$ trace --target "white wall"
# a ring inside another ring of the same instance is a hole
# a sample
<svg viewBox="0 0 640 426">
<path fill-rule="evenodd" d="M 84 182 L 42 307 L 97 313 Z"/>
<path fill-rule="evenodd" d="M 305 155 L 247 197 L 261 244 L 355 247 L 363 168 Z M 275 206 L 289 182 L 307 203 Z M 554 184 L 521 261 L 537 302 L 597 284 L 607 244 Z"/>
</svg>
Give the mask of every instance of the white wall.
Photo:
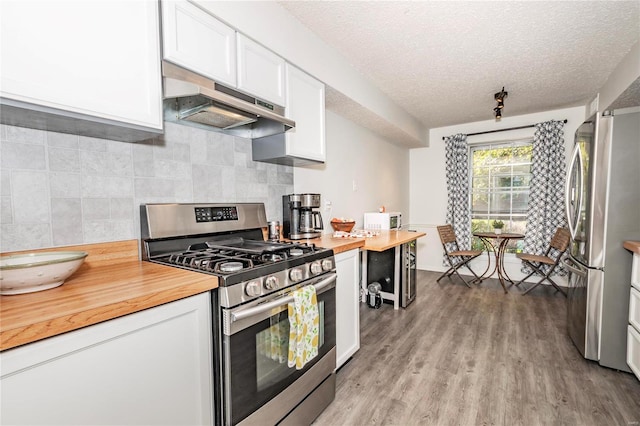
<svg viewBox="0 0 640 426">
<path fill-rule="evenodd" d="M 409 150 L 389 143 L 370 131 L 330 111 L 326 111 L 326 148 L 327 154 L 326 163 L 321 165 L 294 168 L 294 193 L 320 193 L 324 207 L 326 201 L 331 201 L 331 210 L 326 210 L 323 206 L 322 212 L 326 233 L 331 233 L 332 229 L 329 223 L 332 217 L 355 218 L 357 229 L 363 226 L 363 213 L 367 211 L 376 211 L 382 204 L 390 211 L 400 211 L 409 216 Z M 353 190 L 354 181 L 357 189 Z"/>
<path fill-rule="evenodd" d="M 490 120 L 432 129 L 430 131 L 430 147 L 410 150 L 410 216 L 417 229 L 427 232 L 427 236 L 418 240 L 418 256 L 417 265 L 418 269 L 437 271 L 444 271 L 442 264 L 442 249 L 435 226 L 445 224 L 447 196 L 445 173 L 445 146 L 442 137 L 460 133 L 472 133 L 528 125 L 553 119 L 558 120 L 568 119 L 564 131 L 568 162 L 573 143 L 573 135 L 578 126 L 583 123 L 586 107 L 577 107 L 511 117 L 504 117 L 499 123 L 494 120 Z M 533 136 L 533 129 L 507 131 L 484 135 L 472 136 L 468 138 L 469 143 L 519 139 Z M 520 263 L 513 255 L 507 255 L 505 262 L 508 274 L 513 278 L 521 278 Z M 486 264 L 486 257 L 482 256 L 476 260 L 474 270 L 481 272 Z"/>
</svg>

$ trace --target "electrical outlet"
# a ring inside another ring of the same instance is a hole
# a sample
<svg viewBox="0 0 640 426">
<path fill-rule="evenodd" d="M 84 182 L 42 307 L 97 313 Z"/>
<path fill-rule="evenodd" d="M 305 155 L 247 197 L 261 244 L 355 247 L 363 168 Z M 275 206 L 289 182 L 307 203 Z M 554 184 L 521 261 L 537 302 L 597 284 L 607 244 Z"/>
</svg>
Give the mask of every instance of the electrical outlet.
<svg viewBox="0 0 640 426">
<path fill-rule="evenodd" d="M 356 180 L 353 180 L 352 182 L 352 186 L 353 192 L 356 192 L 358 190 L 358 186 Z"/>
</svg>

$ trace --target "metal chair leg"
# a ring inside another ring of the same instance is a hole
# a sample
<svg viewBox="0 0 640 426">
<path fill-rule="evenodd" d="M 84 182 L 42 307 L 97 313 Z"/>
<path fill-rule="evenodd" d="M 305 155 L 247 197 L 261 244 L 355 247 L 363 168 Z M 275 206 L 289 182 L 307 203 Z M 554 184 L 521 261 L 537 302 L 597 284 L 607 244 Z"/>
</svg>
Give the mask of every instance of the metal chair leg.
<svg viewBox="0 0 640 426">
<path fill-rule="evenodd" d="M 507 287 L 508 289 L 515 285 L 517 287 L 525 281 L 523 280 L 525 280 L 534 274 L 535 274 L 535 271 L 532 272 L 521 280 L 516 283 L 513 283 L 513 282 Z"/>
<path fill-rule="evenodd" d="M 438 282 L 444 277 L 451 274 L 453 269 L 454 268 L 450 268 L 442 274 L 441 275 L 436 281 Z"/>
</svg>

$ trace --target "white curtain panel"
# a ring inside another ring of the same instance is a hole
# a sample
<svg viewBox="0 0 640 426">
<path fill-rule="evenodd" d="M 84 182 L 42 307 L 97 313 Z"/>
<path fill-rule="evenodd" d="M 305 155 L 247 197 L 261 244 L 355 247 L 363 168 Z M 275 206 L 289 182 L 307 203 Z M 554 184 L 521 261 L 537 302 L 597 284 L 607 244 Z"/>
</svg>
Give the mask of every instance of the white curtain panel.
<svg viewBox="0 0 640 426">
<path fill-rule="evenodd" d="M 564 198 L 566 170 L 564 134 L 564 122 L 553 120 L 536 124 L 533 143 L 530 192 L 523 252 L 541 255 L 546 251 L 552 238 L 558 227 L 566 227 L 567 223 L 565 215 Z M 567 274 L 559 265 L 554 272 L 562 275 Z M 529 273 L 528 268 L 523 268 L 523 272 Z"/>
<path fill-rule="evenodd" d="M 469 204 L 469 151 L 467 141 L 467 136 L 464 134 L 457 134 L 451 136 L 445 137 L 446 153 L 446 177 L 448 198 L 446 216 L 446 223 L 452 225 L 457 237 L 458 243 L 461 250 L 469 250 L 471 247 L 471 214 Z"/>
</svg>

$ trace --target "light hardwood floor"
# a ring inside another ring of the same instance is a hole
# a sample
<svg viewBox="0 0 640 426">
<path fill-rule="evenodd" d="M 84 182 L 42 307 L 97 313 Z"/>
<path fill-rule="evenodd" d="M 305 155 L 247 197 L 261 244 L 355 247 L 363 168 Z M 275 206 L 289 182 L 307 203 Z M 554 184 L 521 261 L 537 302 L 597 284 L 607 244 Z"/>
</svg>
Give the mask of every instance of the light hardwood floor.
<svg viewBox="0 0 640 426">
<path fill-rule="evenodd" d="M 315 420 L 314 425 L 536 425 L 640 425 L 640 382 L 631 374 L 600 367 L 597 363 L 583 359 L 566 334 L 565 297 L 542 285 L 524 297 L 516 287 L 505 295 L 497 280 L 488 280 L 470 290 L 459 279 L 435 281 L 439 273 L 418 271 L 417 299 L 409 308 L 396 311 L 388 304 L 377 310 L 361 305 L 361 350 L 338 371 L 335 401 Z"/>
</svg>

